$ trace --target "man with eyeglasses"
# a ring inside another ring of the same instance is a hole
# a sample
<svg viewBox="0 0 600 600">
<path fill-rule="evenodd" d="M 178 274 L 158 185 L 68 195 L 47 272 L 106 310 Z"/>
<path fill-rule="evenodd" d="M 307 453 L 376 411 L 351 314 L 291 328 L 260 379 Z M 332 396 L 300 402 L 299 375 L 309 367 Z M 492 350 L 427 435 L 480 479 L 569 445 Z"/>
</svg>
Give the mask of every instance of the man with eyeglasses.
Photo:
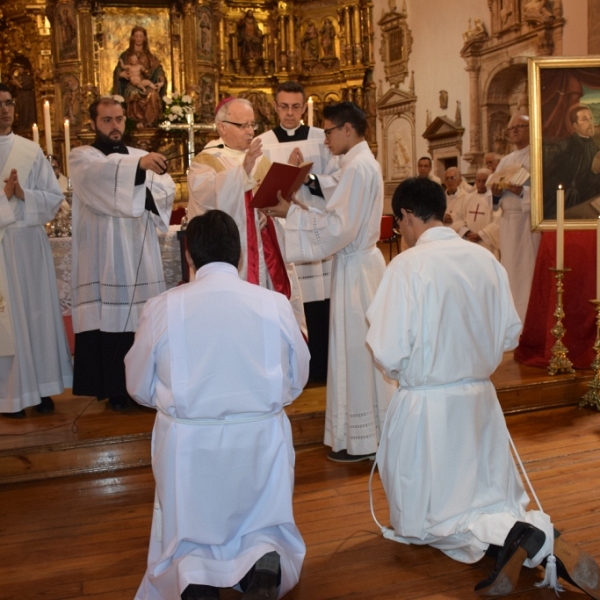
<svg viewBox="0 0 600 600">
<path fill-rule="evenodd" d="M 301 294 L 294 266 L 283 260 L 275 222 L 250 206 L 253 196 L 253 191 L 264 178 L 271 163 L 262 153 L 262 140 L 254 137 L 256 126 L 253 106 L 248 100 L 240 98 L 226 98 L 218 105 L 215 117 L 216 128 L 221 137 L 208 143 L 192 162 L 188 175 L 189 204 L 188 215 L 190 219 L 212 209 L 219 209 L 229 214 L 235 221 L 240 232 L 242 247 L 240 274 L 244 280 L 284 294 L 290 301 L 301 329 L 306 333 L 306 328 Z"/>
<path fill-rule="evenodd" d="M 339 161 L 337 156 L 333 156 L 324 143 L 323 129 L 302 124 L 302 118 L 306 109 L 306 98 L 304 89 L 298 82 L 286 81 L 279 85 L 275 94 L 274 107 L 279 119 L 279 126 L 260 135 L 263 144 L 262 148 L 265 156 L 274 162 L 287 163 L 298 166 L 304 162 L 313 162 L 312 171 L 306 184 L 297 195 L 305 205 L 324 210 L 326 201 L 331 195 L 339 179 Z M 308 342 L 311 355 L 309 380 L 322 381 L 326 380 L 329 318 L 331 257 L 317 261 L 303 261 L 295 263 L 302 294 L 308 332 Z"/>
<path fill-rule="evenodd" d="M 61 393 L 72 384 L 71 357 L 67 342 L 59 303 L 53 257 L 44 224 L 53 219 L 61 204 L 63 196 L 51 166 L 38 145 L 13 133 L 12 128 L 15 115 L 15 105 L 8 87 L 0 83 L 0 165 L 2 185 L 0 189 L 0 412 L 6 417 L 25 418 L 25 407 L 36 406 L 36 412 L 47 413 L 55 410 L 51 395 Z"/>
<path fill-rule="evenodd" d="M 501 261 L 508 274 L 511 290 L 519 318 L 524 322 L 528 305 L 536 258 L 540 240 L 540 233 L 531 231 L 531 211 L 530 182 L 528 178 L 524 185 L 510 185 L 503 187 L 492 185 L 493 196 L 500 197 L 500 206 L 502 210 L 499 227 L 499 238 Z M 509 141 L 515 146 L 515 150 L 500 161 L 495 174 L 500 174 L 504 171 L 510 171 L 520 167 L 530 173 L 530 149 L 529 116 L 516 113 L 509 121 L 508 130 Z"/>
<path fill-rule="evenodd" d="M 296 203 L 291 204 L 280 197 L 279 205 L 265 212 L 285 219 L 285 241 L 286 255 L 291 261 L 314 260 L 333 255 L 331 306 L 325 435 L 324 443 L 332 448 L 327 458 L 337 462 L 356 462 L 373 458 L 377 448 L 386 411 L 395 387 L 376 366 L 372 355 L 366 345 L 367 324 L 365 315 L 385 270 L 385 260 L 377 247 L 383 207 L 383 181 L 380 167 L 366 141 L 367 120 L 364 112 L 350 101 L 324 108 L 324 130 L 327 145 L 334 155 L 340 156 L 341 179 L 324 210 L 310 209 Z"/>
<path fill-rule="evenodd" d="M 587 106 L 578 105 L 569 111 L 569 120 L 574 132 L 559 143 L 548 165 L 544 165 L 544 219 L 556 219 L 556 192 L 558 185 L 562 184 L 565 190 L 565 217 L 570 218 L 582 219 L 597 218 L 600 213 L 600 201 L 597 200 L 600 195 L 600 158 L 595 159 L 600 151 L 594 139 L 595 130 L 592 112 Z"/>
<path fill-rule="evenodd" d="M 444 181 L 446 196 L 446 212 L 444 216 L 444 224 L 456 229 L 455 218 L 456 211 L 466 196 L 467 193 L 462 186 L 462 178 L 458 167 L 451 167 L 445 170 Z"/>
</svg>

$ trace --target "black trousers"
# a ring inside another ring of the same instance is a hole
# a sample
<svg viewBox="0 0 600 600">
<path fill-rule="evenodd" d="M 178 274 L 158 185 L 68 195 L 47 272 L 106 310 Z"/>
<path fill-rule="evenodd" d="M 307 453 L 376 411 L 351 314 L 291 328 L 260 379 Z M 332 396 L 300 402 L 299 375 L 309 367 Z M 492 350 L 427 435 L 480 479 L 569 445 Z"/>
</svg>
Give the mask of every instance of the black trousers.
<svg viewBox="0 0 600 600">
<path fill-rule="evenodd" d="M 308 346 L 311 356 L 309 368 L 309 381 L 325 382 L 327 378 L 328 346 L 329 334 L 329 322 L 330 300 L 327 299 L 322 301 L 309 302 L 304 304 L 304 308 L 308 333 Z"/>
<path fill-rule="evenodd" d="M 124 360 L 125 356 L 133 344 L 135 335 L 133 332 L 112 333 L 95 330 L 76 334 L 75 339 L 73 395 L 95 396 L 99 399 L 127 396 Z"/>
</svg>

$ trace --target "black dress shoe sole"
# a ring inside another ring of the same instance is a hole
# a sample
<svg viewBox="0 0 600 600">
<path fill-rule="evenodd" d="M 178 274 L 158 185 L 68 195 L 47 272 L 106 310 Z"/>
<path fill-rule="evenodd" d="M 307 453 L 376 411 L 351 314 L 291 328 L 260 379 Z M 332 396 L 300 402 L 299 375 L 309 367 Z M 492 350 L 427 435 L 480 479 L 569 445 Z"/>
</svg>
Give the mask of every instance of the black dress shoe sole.
<svg viewBox="0 0 600 600">
<path fill-rule="evenodd" d="M 25 418 L 26 415 L 24 410 L 23 410 L 11 413 L 0 413 L 0 416 L 7 418 L 16 419 L 21 419 Z"/>
<path fill-rule="evenodd" d="M 558 576 L 579 588 L 596 600 L 600 600 L 600 569 L 592 557 L 588 554 L 584 552 L 564 541 L 562 537 L 554 539 L 554 553 L 557 560 L 557 570 Z"/>
<path fill-rule="evenodd" d="M 55 408 L 54 402 L 50 397 L 43 399 L 41 403 L 35 407 L 35 411 L 40 414 L 46 414 L 54 412 Z"/>
</svg>

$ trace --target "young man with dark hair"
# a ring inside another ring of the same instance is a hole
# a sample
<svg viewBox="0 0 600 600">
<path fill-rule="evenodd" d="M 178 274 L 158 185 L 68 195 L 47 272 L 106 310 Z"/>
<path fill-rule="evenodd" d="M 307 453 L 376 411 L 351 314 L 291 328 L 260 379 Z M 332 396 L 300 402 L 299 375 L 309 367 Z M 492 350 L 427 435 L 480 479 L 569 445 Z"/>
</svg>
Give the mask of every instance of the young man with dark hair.
<svg viewBox="0 0 600 600">
<path fill-rule="evenodd" d="M 403 181 L 393 194 L 393 209 L 409 248 L 390 263 L 366 316 L 370 324 L 367 341 L 383 370 L 400 384 L 388 410 L 376 461 L 390 507 L 391 529 L 384 528 L 384 537 L 406 544 L 431 545 L 461 563 L 475 563 L 488 551 L 498 557 L 491 576 L 477 584 L 474 591 L 487 596 L 509 595 L 515 588 L 522 565 L 536 567 L 554 551 L 558 575 L 569 579 L 597 599 L 600 588 L 600 572 L 591 557 L 557 537 L 549 517 L 541 511 L 527 511 L 529 499 L 512 458 L 508 430 L 490 377 L 502 360 L 503 352 L 515 348 L 522 327 L 513 303 L 506 271 L 488 250 L 461 239 L 453 229 L 444 226 L 445 196 L 441 187 L 427 179 L 415 178 Z"/>
<path fill-rule="evenodd" d="M 318 259 L 334 254 L 332 274 L 331 303 L 325 442 L 332 450 L 327 457 L 332 461 L 353 462 L 370 459 L 376 451 L 384 418 L 394 387 L 376 366 L 365 341 L 367 330 L 365 314 L 385 269 L 385 261 L 376 244 L 379 238 L 383 203 L 383 181 L 380 167 L 365 140 L 367 120 L 363 111 L 353 103 L 344 102 L 337 105 L 327 106 L 324 111 L 326 144 L 334 155 L 340 156 L 341 175 L 339 183 L 323 210 L 309 209 L 296 203 L 291 204 L 282 198 L 277 206 L 265 212 L 285 219 L 285 245 L 287 258 L 293 261 Z"/>
<path fill-rule="evenodd" d="M 63 197 L 50 164 L 38 145 L 13 133 L 12 128 L 15 116 L 15 103 L 8 87 L 0 83 L 0 203 L 0 412 L 6 417 L 25 418 L 25 408 L 35 405 L 38 412 L 45 413 L 55 410 L 51 395 L 60 393 L 72 383 L 71 359 L 60 309 L 53 258 L 44 223 L 52 220 L 59 208 Z"/>
<path fill-rule="evenodd" d="M 306 110 L 306 96 L 303 86 L 294 81 L 286 81 L 278 85 L 275 94 L 274 108 L 279 118 L 279 126 L 260 135 L 263 153 L 270 161 L 291 164 L 298 166 L 304 162 L 313 162 L 311 173 L 298 194 L 299 199 L 306 205 L 323 210 L 339 179 L 339 162 L 337 156 L 333 156 L 324 143 L 325 137 L 322 129 L 301 123 Z M 331 257 L 315 261 L 297 261 L 295 265 L 302 294 L 306 319 L 309 349 L 311 353 L 310 373 L 309 378 L 316 381 L 326 381 L 327 371 L 328 326 L 329 322 Z"/>
<path fill-rule="evenodd" d="M 167 162 L 163 155 L 126 146 L 123 140 L 125 117 L 122 105 L 112 98 L 99 98 L 90 105 L 91 126 L 96 135 L 93 144 L 72 149 L 69 160 L 73 191 L 72 222 L 73 239 L 72 256 L 72 310 L 75 335 L 74 394 L 108 398 L 113 410 L 123 410 L 129 403 L 125 380 L 124 357 L 131 346 L 144 302 L 166 290 L 157 231 L 167 232 L 176 187 L 167 172 Z"/>
<path fill-rule="evenodd" d="M 289 302 L 283 295 L 241 280 L 237 268 L 240 258 L 240 237 L 234 220 L 223 211 L 213 210 L 192 219 L 186 231 L 190 268 L 196 271 L 192 281 L 148 301 L 143 311 L 134 344 L 126 358 L 128 391 L 140 403 L 158 409 L 153 434 L 153 470 L 156 482 L 156 497 L 147 571 L 135 599 L 142 600 L 174 599 L 206 600 L 219 598 L 219 589 L 241 584 L 244 600 L 274 600 L 291 589 L 299 578 L 306 548 L 293 519 L 294 452 L 290 424 L 283 408 L 301 393 L 307 379 L 309 355 Z"/>
</svg>

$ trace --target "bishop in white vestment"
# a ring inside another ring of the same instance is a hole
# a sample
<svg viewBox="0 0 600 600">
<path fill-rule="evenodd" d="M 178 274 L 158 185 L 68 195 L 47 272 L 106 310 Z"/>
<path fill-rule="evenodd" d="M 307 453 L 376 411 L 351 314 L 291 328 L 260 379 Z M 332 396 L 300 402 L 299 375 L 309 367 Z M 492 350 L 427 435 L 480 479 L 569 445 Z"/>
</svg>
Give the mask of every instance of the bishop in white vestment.
<svg viewBox="0 0 600 600">
<path fill-rule="evenodd" d="M 25 407 L 39 405 L 40 411 L 49 412 L 54 407 L 50 395 L 61 393 L 72 384 L 71 357 L 67 342 L 60 308 L 52 253 L 45 229 L 45 223 L 52 219 L 60 206 L 63 197 L 52 169 L 38 145 L 13 133 L 14 105 L 9 89 L 0 84 L 0 343 L 0 412 L 15 416 L 23 416 Z"/>
<path fill-rule="evenodd" d="M 198 271 L 192 282 L 169 291 L 149 301 L 143 311 L 134 344 L 126 358 L 128 390 L 140 404 L 158 408 L 152 441 L 152 465 L 157 486 L 147 571 L 135 599 L 140 600 L 171 600 L 179 597 L 190 585 L 215 588 L 234 587 L 264 555 L 275 552 L 280 556 L 281 574 L 280 597 L 298 582 L 306 548 L 293 518 L 294 451 L 290 424 L 283 408 L 300 394 L 307 380 L 309 355 L 291 307 L 283 295 L 241 280 L 236 267 L 240 253 L 239 236 L 232 218 L 222 212 L 214 210 L 192 220 L 187 230 L 189 252 Z M 277 598 L 273 593 L 261 595 L 251 584 L 242 599 Z M 229 250 L 234 231 L 238 239 L 235 254 Z"/>
</svg>

